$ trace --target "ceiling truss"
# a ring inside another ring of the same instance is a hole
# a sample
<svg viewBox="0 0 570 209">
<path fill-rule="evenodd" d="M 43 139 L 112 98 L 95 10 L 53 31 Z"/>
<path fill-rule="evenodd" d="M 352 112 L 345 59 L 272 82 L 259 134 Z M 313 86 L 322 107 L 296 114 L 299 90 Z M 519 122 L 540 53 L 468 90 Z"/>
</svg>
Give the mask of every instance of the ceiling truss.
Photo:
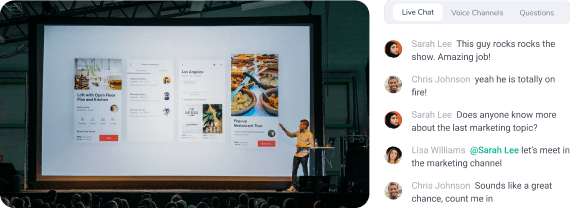
<svg viewBox="0 0 570 209">
<path fill-rule="evenodd" d="M 259 1 L 205 1 L 202 11 L 191 11 L 193 1 L 43 1 L 21 1 L 19 2 L 14 1 L 6 3 L 1 9 L 0 22 L 0 34 L 4 39 L 4 43 L 0 44 L 14 43 L 28 40 L 28 22 L 30 17 L 37 16 L 70 17 L 87 17 L 110 18 L 174 18 L 237 7 L 239 7 L 244 4 L 254 3 Z"/>
</svg>

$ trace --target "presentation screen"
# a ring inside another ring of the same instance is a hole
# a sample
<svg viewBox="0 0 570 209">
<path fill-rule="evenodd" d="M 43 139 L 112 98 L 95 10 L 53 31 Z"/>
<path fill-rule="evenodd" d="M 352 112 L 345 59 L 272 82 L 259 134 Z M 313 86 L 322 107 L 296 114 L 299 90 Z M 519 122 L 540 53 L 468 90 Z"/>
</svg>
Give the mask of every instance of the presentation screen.
<svg viewBox="0 0 570 209">
<path fill-rule="evenodd" d="M 41 176 L 263 176 L 286 177 L 291 176 L 291 167 L 298 139 L 289 137 L 279 126 L 280 122 L 291 132 L 298 131 L 301 119 L 311 120 L 311 29 L 309 25 L 217 26 L 114 26 L 92 25 L 54 25 L 44 24 L 43 30 L 43 66 L 42 81 L 41 124 Z"/>
</svg>

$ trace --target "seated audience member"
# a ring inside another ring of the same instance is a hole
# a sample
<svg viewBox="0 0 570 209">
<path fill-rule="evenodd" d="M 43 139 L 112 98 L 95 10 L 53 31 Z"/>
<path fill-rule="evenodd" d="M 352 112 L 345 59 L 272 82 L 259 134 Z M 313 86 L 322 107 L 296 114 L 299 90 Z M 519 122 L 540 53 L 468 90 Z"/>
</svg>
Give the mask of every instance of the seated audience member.
<svg viewBox="0 0 570 209">
<path fill-rule="evenodd" d="M 209 202 L 210 204 L 210 200 L 208 198 L 204 198 L 199 202 L 203 202 L 209 207 L 210 207 Z"/>
<path fill-rule="evenodd" d="M 248 207 L 250 208 L 254 208 L 255 204 L 256 198 L 250 198 L 248 202 Z"/>
<path fill-rule="evenodd" d="M 171 202 L 167 203 L 168 204 L 164 207 L 167 208 L 177 208 L 177 204 L 173 202 Z"/>
<path fill-rule="evenodd" d="M 99 208 L 101 207 L 100 202 L 101 202 L 101 198 L 97 195 L 93 195 L 92 197 L 92 201 L 91 206 L 93 208 Z"/>
<path fill-rule="evenodd" d="M 262 198 L 258 198 L 256 201 L 255 206 L 255 208 L 258 208 L 262 205 L 261 204 L 266 202 L 266 200 Z"/>
<path fill-rule="evenodd" d="M 238 206 L 238 201 L 236 199 L 232 198 L 231 198 L 229 202 L 228 208 L 237 208 Z"/>
<path fill-rule="evenodd" d="M 12 207 L 17 208 L 24 208 L 25 204 L 25 201 L 23 199 L 16 197 L 14 199 L 13 197 L 12 204 L 11 202 Z"/>
<path fill-rule="evenodd" d="M 40 208 L 50 208 L 50 205 L 48 203 L 45 203 L 41 204 Z"/>
<path fill-rule="evenodd" d="M 195 208 L 197 207 L 193 205 L 189 205 L 188 208 Z"/>
<path fill-rule="evenodd" d="M 150 199 L 144 199 L 139 203 L 138 207 L 141 208 L 152 208 L 152 204 Z"/>
<path fill-rule="evenodd" d="M 145 199 L 150 199 L 148 200 L 152 201 L 151 195 L 147 193 L 148 194 L 144 194 L 141 199 L 141 201 Z"/>
<path fill-rule="evenodd" d="M 148 194 L 144 194 L 142 197 L 142 200 L 147 199 L 151 200 L 150 201 L 152 209 L 153 208 L 157 208 L 156 203 L 152 200 L 151 195 L 147 193 Z"/>
<path fill-rule="evenodd" d="M 126 199 L 121 199 L 122 204 L 123 208 L 129 208 L 129 205 Z"/>
<path fill-rule="evenodd" d="M 270 205 L 268 206 L 277 205 L 278 205 L 277 199 L 274 197 L 270 197 L 267 199 L 267 203 Z"/>
<path fill-rule="evenodd" d="M 244 208 L 248 207 L 248 203 L 249 197 L 246 193 L 242 193 L 241 195 L 240 193 L 239 200 L 239 206 L 237 207 Z"/>
<path fill-rule="evenodd" d="M 320 201 L 316 201 L 314 204 L 314 208 L 326 208 L 326 204 L 322 201 L 318 200 Z"/>
<path fill-rule="evenodd" d="M 55 208 L 56 206 L 56 204 L 52 202 L 49 202 L 48 204 L 50 208 Z"/>
<path fill-rule="evenodd" d="M 78 202 L 74 204 L 73 207 L 74 208 L 85 208 L 84 204 L 82 202 Z"/>
<path fill-rule="evenodd" d="M 31 207 L 30 204 L 30 198 L 28 196 L 25 196 L 21 198 L 23 199 L 25 203 L 24 207 L 26 208 L 30 208 Z"/>
<path fill-rule="evenodd" d="M 46 196 L 45 202 L 49 203 L 50 202 L 55 203 L 57 198 L 57 191 L 54 190 L 50 190 L 47 194 L 47 198 Z"/>
<path fill-rule="evenodd" d="M 271 205 L 270 208 L 281 208 L 279 206 L 275 205 Z"/>
<path fill-rule="evenodd" d="M 15 199 L 19 197 L 11 197 L 9 202 L 10 202 L 9 206 L 10 204 L 10 208 L 12 206 Z"/>
<path fill-rule="evenodd" d="M 175 202 L 174 203 L 180 200 L 182 200 L 181 196 L 178 194 L 176 194 L 172 196 L 171 201 L 171 202 Z"/>
<path fill-rule="evenodd" d="M 269 204 L 265 202 L 261 204 L 260 207 L 261 208 L 269 208 Z"/>
<path fill-rule="evenodd" d="M 112 201 L 108 201 L 107 204 L 110 208 L 118 208 L 118 204 L 114 201 L 110 200 Z"/>
<path fill-rule="evenodd" d="M 175 203 L 176 204 L 178 208 L 185 208 L 187 207 L 187 203 L 183 200 L 180 200 Z"/>
<path fill-rule="evenodd" d="M 44 202 L 40 199 L 36 199 L 31 202 L 31 207 L 34 208 L 40 208 L 43 203 Z"/>
<path fill-rule="evenodd" d="M 10 207 L 10 203 L 8 199 L 4 197 L 0 198 L 2 199 L 2 201 L 4 204 L 5 205 L 8 207 Z"/>
<path fill-rule="evenodd" d="M 74 203 L 81 202 L 81 196 L 78 194 L 74 194 L 71 199 L 71 207 L 72 207 L 76 204 Z"/>
<path fill-rule="evenodd" d="M 212 208 L 219 208 L 220 204 L 220 199 L 218 197 L 214 196 L 211 201 L 211 204 Z"/>
<path fill-rule="evenodd" d="M 123 208 L 122 202 L 120 198 L 116 197 L 111 201 L 114 201 L 117 205 L 118 208 Z"/>
<path fill-rule="evenodd" d="M 56 208 L 67 208 L 62 204 L 58 204 L 57 203 Z"/>
<path fill-rule="evenodd" d="M 208 208 L 207 204 L 203 202 L 201 202 L 195 207 L 198 208 Z"/>
<path fill-rule="evenodd" d="M 81 201 L 83 204 L 85 208 L 91 208 L 92 202 L 92 195 L 88 192 L 84 192 L 81 196 Z"/>
<path fill-rule="evenodd" d="M 233 197 L 229 197 L 226 201 L 225 204 L 226 202 L 226 208 L 229 208 L 229 202 L 232 198 L 233 200 Z"/>
<path fill-rule="evenodd" d="M 283 207 L 286 208 L 297 208 L 297 204 L 295 200 L 293 198 L 289 198 L 285 200 L 283 204 Z"/>
</svg>

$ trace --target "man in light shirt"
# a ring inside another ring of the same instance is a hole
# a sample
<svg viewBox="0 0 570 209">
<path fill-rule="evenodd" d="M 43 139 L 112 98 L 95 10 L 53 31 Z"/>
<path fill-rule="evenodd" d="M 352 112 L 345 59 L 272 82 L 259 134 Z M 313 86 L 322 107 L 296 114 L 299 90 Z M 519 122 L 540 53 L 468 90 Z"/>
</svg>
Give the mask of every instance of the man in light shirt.
<svg viewBox="0 0 570 209">
<path fill-rule="evenodd" d="M 309 155 L 309 151 L 311 147 L 314 147 L 314 143 L 313 134 L 307 129 L 309 126 L 309 121 L 304 119 L 300 121 L 299 130 L 293 133 L 288 132 L 281 123 L 280 126 L 286 133 L 290 137 L 297 137 L 297 142 L 296 146 L 297 148 L 295 153 L 293 162 L 292 181 L 292 186 L 286 191 L 296 191 L 297 171 L 300 163 L 302 163 L 304 176 L 308 176 L 308 170 L 307 166 Z"/>
</svg>

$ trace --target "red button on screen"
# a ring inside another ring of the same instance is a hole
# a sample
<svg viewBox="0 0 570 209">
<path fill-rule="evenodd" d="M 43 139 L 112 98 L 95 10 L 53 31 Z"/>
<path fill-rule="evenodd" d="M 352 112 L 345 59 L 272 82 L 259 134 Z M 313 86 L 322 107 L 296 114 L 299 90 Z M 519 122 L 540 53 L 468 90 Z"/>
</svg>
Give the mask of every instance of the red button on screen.
<svg viewBox="0 0 570 209">
<path fill-rule="evenodd" d="M 275 141 L 258 141 L 258 147 L 275 147 Z"/>
<path fill-rule="evenodd" d="M 100 135 L 99 137 L 99 141 L 118 141 L 118 135 Z"/>
</svg>

